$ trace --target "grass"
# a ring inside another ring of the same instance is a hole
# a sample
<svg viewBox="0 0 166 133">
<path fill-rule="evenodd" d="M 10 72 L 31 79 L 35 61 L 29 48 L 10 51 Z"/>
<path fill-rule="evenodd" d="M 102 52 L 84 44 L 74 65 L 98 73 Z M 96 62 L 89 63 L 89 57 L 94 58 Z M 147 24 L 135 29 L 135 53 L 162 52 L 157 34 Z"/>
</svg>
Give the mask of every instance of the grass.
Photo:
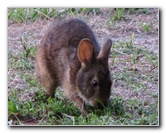
<svg viewBox="0 0 166 133">
<path fill-rule="evenodd" d="M 120 21 L 124 16 L 125 8 L 116 8 L 115 10 L 114 19 Z"/>
<path fill-rule="evenodd" d="M 138 24 L 142 29 L 143 30 L 147 33 L 150 33 L 153 27 L 153 24 L 151 22 L 147 23 L 142 23 L 138 21 L 137 22 Z"/>
<path fill-rule="evenodd" d="M 111 58 L 110 68 L 112 69 L 112 74 L 113 82 L 112 93 L 108 107 L 103 110 L 93 110 L 86 116 L 82 116 L 80 112 L 72 102 L 67 99 L 62 90 L 58 88 L 54 98 L 50 98 L 46 96 L 44 88 L 39 84 L 37 82 L 34 75 L 35 64 L 36 44 L 31 43 L 26 35 L 20 36 L 20 41 L 21 49 L 14 51 L 10 45 L 8 49 L 8 72 L 10 73 L 8 76 L 8 125 L 106 125 L 110 126 L 119 125 L 159 125 L 158 110 L 158 98 L 159 94 L 154 87 L 158 82 L 158 71 L 155 70 L 158 66 L 158 56 L 152 50 L 139 46 L 135 46 L 134 42 L 135 36 L 134 31 L 125 43 L 125 41 L 114 43 L 111 53 L 112 57 Z M 98 15 L 102 10 L 95 8 L 82 8 L 72 9 L 72 8 L 64 10 L 62 9 L 42 8 L 28 9 L 20 8 L 18 9 L 10 9 L 8 16 L 9 21 L 16 23 L 31 21 L 32 22 L 38 19 L 46 18 L 46 19 L 58 17 L 65 15 L 73 15 L 77 16 L 86 14 L 87 15 Z"/>
<path fill-rule="evenodd" d="M 128 18 L 128 15 L 133 14 L 145 14 L 147 15 L 150 11 L 150 9 L 148 8 L 114 8 L 110 10 L 109 11 L 109 18 L 107 22 L 106 23 L 107 28 L 111 26 L 114 30 L 115 28 L 116 23 L 121 23 L 119 22 L 130 20 L 130 18 Z M 142 23 L 138 21 L 138 23 L 141 28 L 148 33 L 150 32 L 153 27 L 152 23 L 146 23 L 146 22 L 142 24 Z"/>
<path fill-rule="evenodd" d="M 138 13 L 148 14 L 150 12 L 149 8 L 128 8 L 129 13 L 133 14 L 134 13 L 135 13 L 140 14 Z"/>
<path fill-rule="evenodd" d="M 122 97 L 116 97 L 111 99 L 110 105 L 109 107 L 104 109 L 104 111 L 96 110 L 92 112 L 85 117 L 81 116 L 79 110 L 69 101 L 62 99 L 57 98 L 59 97 L 53 98 L 46 98 L 44 94 L 45 94 L 44 91 L 39 90 L 34 93 L 33 96 L 28 99 L 24 101 L 19 101 L 17 98 L 20 96 L 16 95 L 19 92 L 15 93 L 13 88 L 12 96 L 9 96 L 8 106 L 8 110 L 9 120 L 13 119 L 13 125 L 20 125 L 28 124 L 26 121 L 31 120 L 30 124 L 43 125 L 157 125 L 158 123 L 158 114 L 156 110 L 157 106 L 151 105 L 149 105 L 151 109 L 150 110 L 146 109 L 143 108 L 142 104 L 146 104 L 142 101 L 134 98 L 133 99 L 123 100 Z M 61 93 L 60 89 L 57 93 L 57 94 Z M 13 95 L 15 96 L 13 99 Z"/>
<path fill-rule="evenodd" d="M 10 10 L 9 8 L 8 15 L 8 20 L 19 23 L 24 23 L 29 21 L 33 21 L 32 22 L 36 20 L 37 19 L 51 18 L 55 18 L 61 15 L 60 10 L 59 13 L 56 9 L 52 8 L 11 8 Z"/>
<path fill-rule="evenodd" d="M 106 23 L 107 28 L 111 26 L 114 30 L 115 27 L 115 22 L 116 24 L 115 20 L 116 21 L 120 22 L 122 19 L 123 17 L 124 19 L 125 8 L 114 8 L 112 12 L 112 10 L 109 11 L 109 18 L 107 22 Z"/>
<path fill-rule="evenodd" d="M 67 9 L 61 8 L 10 8 L 8 11 L 8 20 L 14 23 L 21 23 L 32 22 L 38 19 L 47 19 L 52 20 L 59 17 L 72 16 L 79 16 L 80 14 L 85 15 L 85 14 L 88 15 L 91 13 L 94 15 L 96 15 L 100 13 L 100 8 L 65 8 Z"/>
</svg>

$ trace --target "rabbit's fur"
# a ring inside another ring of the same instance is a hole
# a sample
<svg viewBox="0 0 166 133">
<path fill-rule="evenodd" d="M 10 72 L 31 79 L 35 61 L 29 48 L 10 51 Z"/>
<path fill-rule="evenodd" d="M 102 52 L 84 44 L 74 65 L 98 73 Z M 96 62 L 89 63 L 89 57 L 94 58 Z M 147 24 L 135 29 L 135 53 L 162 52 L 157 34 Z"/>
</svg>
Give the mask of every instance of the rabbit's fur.
<svg viewBox="0 0 166 133">
<path fill-rule="evenodd" d="M 84 22 L 78 19 L 74 18 L 70 18 L 68 19 L 64 19 L 60 21 L 52 23 L 43 38 L 40 44 L 37 48 L 36 57 L 36 72 L 38 79 L 43 85 L 47 90 L 48 94 L 53 97 L 56 89 L 60 85 L 63 89 L 68 98 L 75 103 L 80 110 L 82 114 L 87 114 L 88 112 L 86 105 L 90 104 L 95 107 L 100 108 L 107 105 L 110 97 L 112 81 L 111 81 L 109 69 L 108 64 L 108 58 L 112 44 L 112 42 L 109 38 L 103 46 L 101 50 L 95 37 L 92 31 L 88 25 Z"/>
</svg>

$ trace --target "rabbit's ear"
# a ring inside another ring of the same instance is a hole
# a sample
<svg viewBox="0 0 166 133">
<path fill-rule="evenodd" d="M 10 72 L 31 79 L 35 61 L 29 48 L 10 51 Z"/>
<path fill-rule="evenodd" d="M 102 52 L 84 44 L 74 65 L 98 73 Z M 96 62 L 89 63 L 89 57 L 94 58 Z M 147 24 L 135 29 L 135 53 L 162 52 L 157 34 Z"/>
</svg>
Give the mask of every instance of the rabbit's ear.
<svg viewBox="0 0 166 133">
<path fill-rule="evenodd" d="M 85 38 L 86 39 L 82 39 L 79 44 L 78 49 L 78 54 L 77 52 L 78 56 L 78 57 L 81 63 L 86 64 L 87 61 L 90 61 L 91 58 L 93 53 L 93 45 L 91 41 L 89 39 Z"/>
<path fill-rule="evenodd" d="M 96 57 L 99 59 L 105 62 L 108 62 L 108 59 L 111 47 L 112 47 L 112 42 L 109 38 L 107 41 L 103 46 L 98 56 Z"/>
</svg>

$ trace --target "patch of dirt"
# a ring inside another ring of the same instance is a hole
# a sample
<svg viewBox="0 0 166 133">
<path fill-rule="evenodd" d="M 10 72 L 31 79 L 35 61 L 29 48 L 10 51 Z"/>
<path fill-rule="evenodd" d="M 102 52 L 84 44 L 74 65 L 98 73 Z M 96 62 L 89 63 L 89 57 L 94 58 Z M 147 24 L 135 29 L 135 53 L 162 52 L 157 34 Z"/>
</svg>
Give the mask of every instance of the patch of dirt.
<svg viewBox="0 0 166 133">
<path fill-rule="evenodd" d="M 28 41 L 28 43 L 36 45 L 37 43 L 38 45 L 43 35 L 45 30 L 50 22 L 51 21 L 43 20 L 38 20 L 33 23 L 26 24 L 24 23 L 15 23 L 8 26 L 8 47 L 13 51 L 11 52 L 17 53 L 15 52 L 20 52 L 23 48 L 21 44 L 21 37 L 26 37 Z"/>
<path fill-rule="evenodd" d="M 158 9 L 149 9 L 150 11 L 148 15 L 146 14 L 141 13 L 139 14 L 126 14 L 125 16 L 126 18 L 119 22 L 117 21 L 114 22 L 115 27 L 109 26 L 107 26 L 108 20 L 108 18 L 110 18 L 109 12 L 110 12 L 110 10 L 106 9 L 103 9 L 103 14 L 96 17 L 95 16 L 91 17 L 90 16 L 89 22 L 88 24 L 90 25 L 98 38 L 99 41 L 103 41 L 103 39 L 107 38 L 111 38 L 114 43 L 118 42 L 122 42 L 129 41 L 133 32 L 134 32 L 135 36 L 134 40 L 134 44 L 135 46 L 140 45 L 143 47 L 150 49 L 157 54 L 158 54 L 158 39 L 159 39 L 158 35 L 158 31 L 159 27 L 158 28 L 159 20 Z M 143 24 L 143 23 L 147 23 L 151 22 L 152 26 L 151 31 L 150 33 L 147 33 L 139 26 L 138 21 Z M 113 13 L 113 11 L 111 11 L 111 12 Z"/>
<path fill-rule="evenodd" d="M 19 124 L 28 125 L 26 126 L 31 125 L 37 125 L 39 122 L 40 121 L 35 119 L 37 118 L 25 118 L 19 115 L 17 115 L 17 119 L 19 119 L 21 123 Z M 11 119 L 15 119 L 16 116 L 13 115 L 12 114 Z M 14 125 L 14 123 L 11 123 L 11 125 Z"/>
</svg>

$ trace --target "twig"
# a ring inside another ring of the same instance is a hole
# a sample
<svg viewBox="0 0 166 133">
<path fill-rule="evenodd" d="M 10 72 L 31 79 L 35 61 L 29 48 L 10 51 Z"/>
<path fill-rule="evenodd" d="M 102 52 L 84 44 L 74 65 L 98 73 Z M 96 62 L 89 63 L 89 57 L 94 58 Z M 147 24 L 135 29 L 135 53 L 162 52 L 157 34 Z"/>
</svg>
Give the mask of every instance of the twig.
<svg viewBox="0 0 166 133">
<path fill-rule="evenodd" d="M 38 125 L 40 125 L 40 123 L 44 120 L 47 115 L 44 115 L 42 119 L 38 122 Z"/>
<path fill-rule="evenodd" d="M 23 125 L 16 115 L 13 113 L 13 114 L 18 121 L 20 125 Z"/>
<path fill-rule="evenodd" d="M 52 21 L 55 20 L 51 18 L 47 15 L 46 15 L 38 10 L 36 8 L 36 11 L 44 16 Z"/>
<path fill-rule="evenodd" d="M 159 66 L 156 66 L 154 67 L 147 72 L 150 72 Z"/>
<path fill-rule="evenodd" d="M 69 118 L 73 121 L 73 125 L 75 125 L 75 121 L 74 116 L 72 116 L 62 113 L 64 116 Z"/>
</svg>

